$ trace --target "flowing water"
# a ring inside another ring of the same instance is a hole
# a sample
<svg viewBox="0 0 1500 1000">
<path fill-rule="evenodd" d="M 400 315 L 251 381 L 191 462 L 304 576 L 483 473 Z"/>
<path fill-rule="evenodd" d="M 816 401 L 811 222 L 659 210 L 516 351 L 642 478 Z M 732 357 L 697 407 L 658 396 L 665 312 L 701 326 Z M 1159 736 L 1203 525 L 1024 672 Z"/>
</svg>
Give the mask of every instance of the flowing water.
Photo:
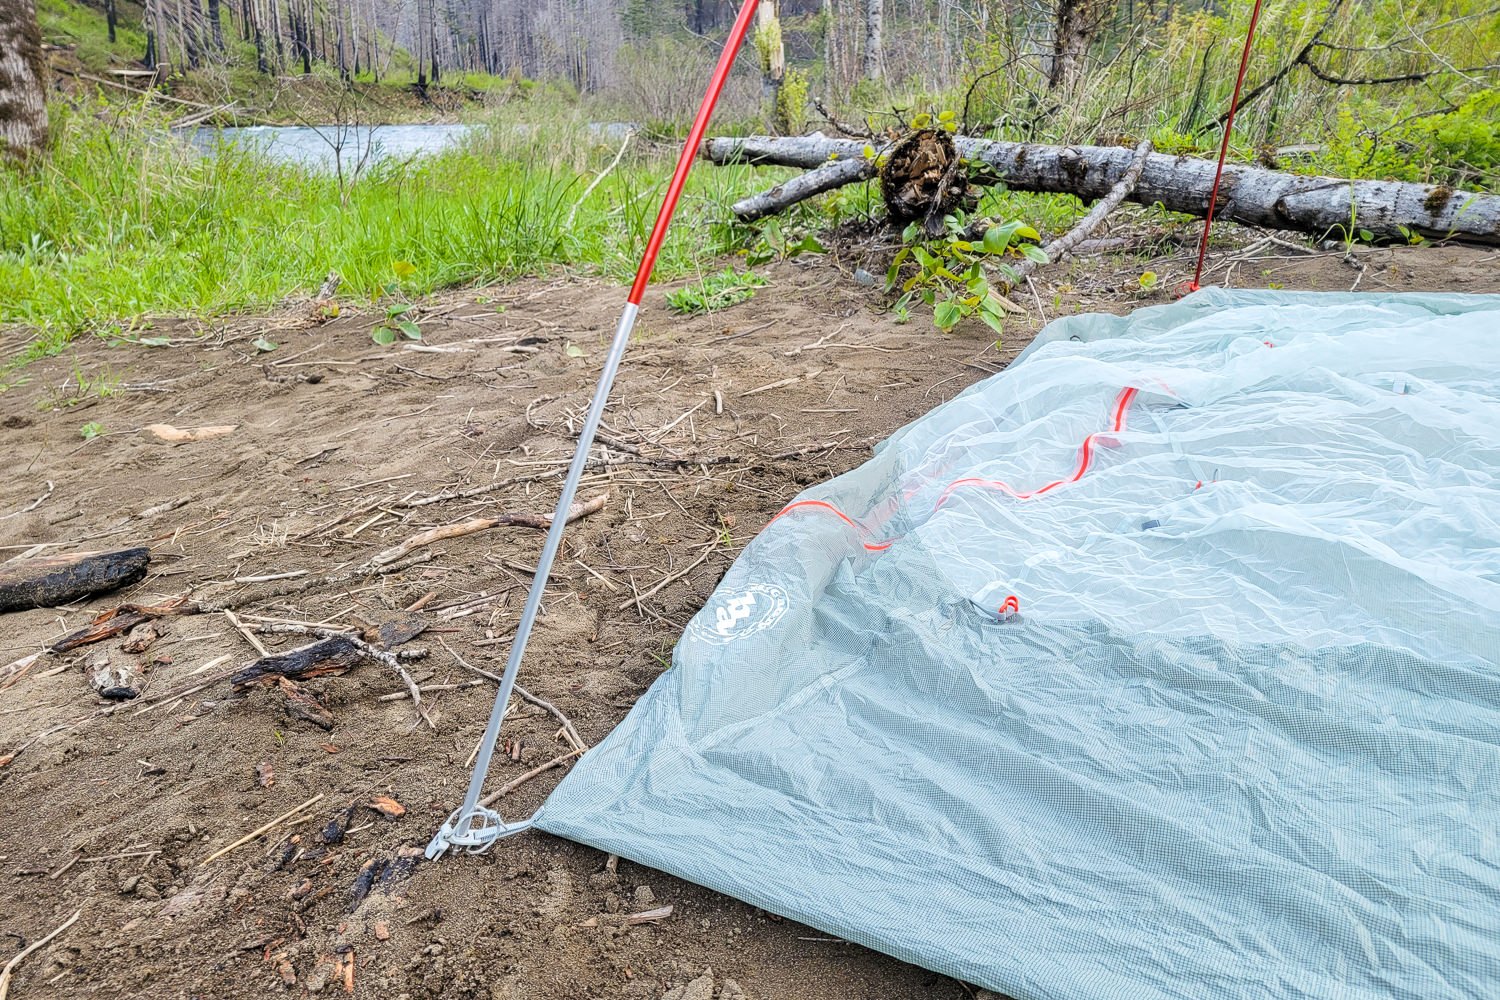
<svg viewBox="0 0 1500 1000">
<path fill-rule="evenodd" d="M 200 127 L 185 133 L 192 145 L 208 154 L 223 143 L 254 147 L 275 160 L 331 171 L 358 172 L 384 159 L 402 160 L 439 151 L 456 143 L 479 126 L 462 124 L 381 124 L 359 125 Z M 619 143 L 633 126 L 624 123 L 598 122 L 587 125 L 587 130 L 602 142 Z M 517 124 L 514 128 L 524 131 L 532 126 Z"/>
<path fill-rule="evenodd" d="M 221 142 L 256 148 L 273 159 L 331 171 L 342 167 L 345 172 L 352 172 L 384 159 L 403 159 L 436 152 L 458 141 L 477 126 L 457 124 L 412 124 L 408 125 L 360 125 L 205 127 L 192 130 L 188 137 L 194 146 L 211 153 Z"/>
</svg>

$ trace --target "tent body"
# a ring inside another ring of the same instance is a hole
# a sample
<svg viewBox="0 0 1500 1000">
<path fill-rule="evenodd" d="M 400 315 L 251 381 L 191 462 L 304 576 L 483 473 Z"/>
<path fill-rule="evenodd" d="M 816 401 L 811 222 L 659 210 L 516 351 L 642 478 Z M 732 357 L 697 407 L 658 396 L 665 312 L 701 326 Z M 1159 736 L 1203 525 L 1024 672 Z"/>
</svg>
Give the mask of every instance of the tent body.
<svg viewBox="0 0 1500 1000">
<path fill-rule="evenodd" d="M 639 861 L 883 952 L 1024 1000 L 1475 1000 L 1500 994 L 1500 300 L 1479 296 L 1302 294 L 1211 290 L 1124 317 L 1078 316 L 1055 322 L 1018 362 L 891 436 L 862 467 L 806 492 L 748 545 L 675 649 L 673 664 L 611 735 L 578 764 L 537 815 L 540 828 Z"/>
</svg>

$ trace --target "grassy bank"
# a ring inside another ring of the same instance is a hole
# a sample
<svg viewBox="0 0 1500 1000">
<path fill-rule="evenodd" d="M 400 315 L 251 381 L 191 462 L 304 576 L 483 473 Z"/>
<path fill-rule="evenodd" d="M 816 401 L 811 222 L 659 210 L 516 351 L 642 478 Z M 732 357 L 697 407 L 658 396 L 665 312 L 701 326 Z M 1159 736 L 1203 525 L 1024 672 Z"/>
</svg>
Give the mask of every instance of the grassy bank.
<svg viewBox="0 0 1500 1000">
<path fill-rule="evenodd" d="M 49 351 L 82 330 L 106 332 L 131 318 L 158 313 L 200 313 L 268 306 L 317 287 L 330 270 L 342 275 L 346 295 L 377 298 L 395 281 L 407 296 L 466 281 L 500 280 L 562 264 L 622 279 L 634 272 L 673 162 L 672 151 L 643 149 L 639 143 L 589 191 L 617 150 L 589 136 L 577 121 L 560 121 L 519 129 L 511 122 L 484 129 L 456 149 L 407 163 L 383 163 L 352 184 L 330 175 L 277 164 L 244 149 L 228 148 L 209 158 L 198 155 L 135 115 L 56 111 L 53 155 L 32 174 L 0 173 L 0 323 L 21 323 L 42 332 L 32 351 Z M 656 268 L 661 280 L 693 272 L 729 248 L 735 237 L 724 224 L 732 201 L 771 182 L 767 174 L 746 168 L 696 170 Z"/>
</svg>

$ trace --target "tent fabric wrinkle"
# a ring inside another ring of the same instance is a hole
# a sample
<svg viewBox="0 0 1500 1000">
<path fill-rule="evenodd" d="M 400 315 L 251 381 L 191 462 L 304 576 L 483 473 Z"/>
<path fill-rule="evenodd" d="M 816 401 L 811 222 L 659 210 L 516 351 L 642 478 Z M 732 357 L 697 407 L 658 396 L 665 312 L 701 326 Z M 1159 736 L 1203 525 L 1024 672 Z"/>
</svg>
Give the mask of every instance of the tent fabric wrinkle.
<svg viewBox="0 0 1500 1000">
<path fill-rule="evenodd" d="M 1500 996 L 1500 331 L 1500 299 L 1466 295 L 1293 293 L 1210 289 L 1126 316 L 1079 315 L 1052 323 L 1016 362 L 890 436 L 864 465 L 798 496 L 746 547 L 675 647 L 672 663 L 614 732 L 579 761 L 536 817 L 539 828 L 661 869 L 827 932 L 1022 1000 L 1475 1000 Z"/>
</svg>

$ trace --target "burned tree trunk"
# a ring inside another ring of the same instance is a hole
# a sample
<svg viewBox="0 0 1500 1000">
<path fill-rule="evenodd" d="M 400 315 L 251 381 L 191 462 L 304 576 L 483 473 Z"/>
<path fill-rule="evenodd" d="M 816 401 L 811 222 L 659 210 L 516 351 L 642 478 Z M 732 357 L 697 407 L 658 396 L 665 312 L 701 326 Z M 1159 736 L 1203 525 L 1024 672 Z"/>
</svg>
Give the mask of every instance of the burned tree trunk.
<svg viewBox="0 0 1500 1000">
<path fill-rule="evenodd" d="M 48 125 L 45 98 L 45 76 L 46 64 L 33 0 L 4 0 L 0 5 L 0 156 L 22 160 L 41 153 L 46 145 Z"/>
<path fill-rule="evenodd" d="M 1251 166 L 1226 166 L 1215 218 L 1274 229 L 1296 230 L 1320 236 L 1345 234 L 1352 223 L 1382 239 L 1405 241 L 1413 234 L 1467 244 L 1500 245 L 1500 195 L 1463 191 L 1439 185 L 1295 175 Z M 1128 171 L 1135 156 L 1126 147 L 1052 146 L 960 138 L 955 142 L 959 154 L 990 172 L 1012 190 L 1073 194 L 1090 201 L 1106 196 Z M 714 138 L 704 143 L 703 154 L 716 163 L 742 162 L 815 168 L 831 160 L 862 158 L 864 142 L 818 136 Z M 1215 170 L 1213 161 L 1155 153 L 1147 156 L 1139 181 L 1126 199 L 1147 206 L 1159 203 L 1167 210 L 1202 216 L 1206 212 Z"/>
<path fill-rule="evenodd" d="M 1090 45 L 1098 27 L 1098 9 L 1104 0 L 1058 0 L 1052 60 L 1048 75 L 1048 85 L 1051 90 L 1071 88 L 1080 75 Z"/>
<path fill-rule="evenodd" d="M 107 591 L 139 581 L 146 575 L 150 549 L 141 547 L 110 552 L 88 552 L 35 558 L 10 566 L 0 567 L 0 612 L 33 608 L 54 607 L 80 598 Z"/>
</svg>

